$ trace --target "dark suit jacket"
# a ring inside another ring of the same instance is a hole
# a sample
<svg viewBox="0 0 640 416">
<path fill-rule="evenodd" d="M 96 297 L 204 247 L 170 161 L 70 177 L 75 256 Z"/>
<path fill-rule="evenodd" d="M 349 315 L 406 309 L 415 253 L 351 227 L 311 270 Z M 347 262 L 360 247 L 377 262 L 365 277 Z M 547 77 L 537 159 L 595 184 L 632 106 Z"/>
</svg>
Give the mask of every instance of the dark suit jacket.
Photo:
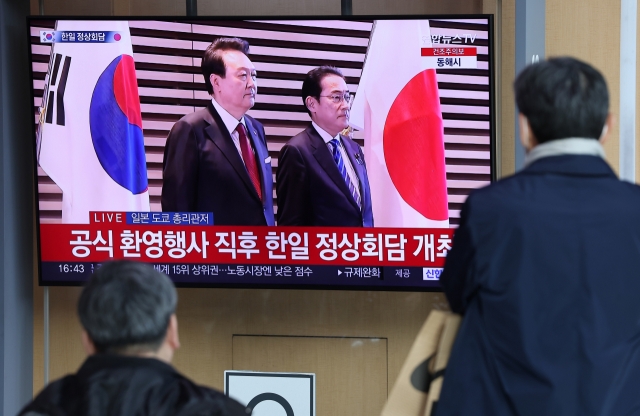
<svg viewBox="0 0 640 416">
<path fill-rule="evenodd" d="M 94 354 L 87 358 L 76 374 L 68 375 L 47 385 L 38 396 L 18 414 L 22 416 L 168 416 L 248 416 L 252 411 L 220 392 L 198 385 L 177 372 L 173 367 L 155 358 L 102 354 Z"/>
<path fill-rule="evenodd" d="M 437 415 L 602 415 L 623 415 L 640 414 L 640 241 L 640 187 L 619 180 L 603 159 L 594 156 L 562 155 L 540 159 L 519 173 L 471 194 L 462 208 L 461 222 L 448 255 L 441 282 L 453 311 L 465 314 L 446 372 Z"/>
<path fill-rule="evenodd" d="M 363 208 L 360 210 L 339 171 L 331 153 L 323 140 L 312 125 L 291 139 L 280 151 L 276 178 L 278 213 L 278 225 L 305 226 L 330 226 L 373 227 L 373 219 L 370 190 L 363 153 L 359 145 L 349 138 L 342 136 L 342 140 L 352 165 L 359 179 L 360 192 Z"/>
<path fill-rule="evenodd" d="M 175 124 L 170 133 L 165 147 L 163 169 L 162 210 L 172 212 L 213 212 L 215 225 L 274 225 L 273 200 L 273 182 L 271 166 L 263 126 L 251 117 L 244 115 L 249 137 L 255 150 L 257 164 L 260 171 L 263 201 L 260 200 L 232 138 L 212 104 L 210 102 L 207 107 L 185 116 Z"/>
</svg>

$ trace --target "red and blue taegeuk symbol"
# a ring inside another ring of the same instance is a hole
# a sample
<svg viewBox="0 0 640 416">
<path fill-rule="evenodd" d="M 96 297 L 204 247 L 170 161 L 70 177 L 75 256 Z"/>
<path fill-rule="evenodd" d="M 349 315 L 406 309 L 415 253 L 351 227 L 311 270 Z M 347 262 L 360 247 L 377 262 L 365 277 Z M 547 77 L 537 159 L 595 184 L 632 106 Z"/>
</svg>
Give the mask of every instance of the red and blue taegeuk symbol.
<svg viewBox="0 0 640 416">
<path fill-rule="evenodd" d="M 93 144 L 98 158 L 106 173 L 117 183 L 135 194 L 141 193 L 147 190 L 148 185 L 140 104 L 134 62 L 131 56 L 123 54 L 114 59 L 101 74 L 97 82 L 91 99 L 90 110 L 90 128 Z"/>
</svg>

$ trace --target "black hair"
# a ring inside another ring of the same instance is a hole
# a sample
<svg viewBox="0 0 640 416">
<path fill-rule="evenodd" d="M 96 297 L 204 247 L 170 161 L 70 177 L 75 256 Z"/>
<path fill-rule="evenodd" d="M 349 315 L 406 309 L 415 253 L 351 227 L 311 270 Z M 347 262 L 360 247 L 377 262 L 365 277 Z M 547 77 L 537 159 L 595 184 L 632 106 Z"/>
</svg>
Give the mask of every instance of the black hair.
<svg viewBox="0 0 640 416">
<path fill-rule="evenodd" d="M 249 54 L 249 43 L 242 39 L 236 37 L 232 38 L 223 37 L 215 40 L 205 50 L 201 64 L 201 69 L 207 90 L 209 94 L 213 94 L 213 87 L 210 80 L 210 75 L 215 74 L 224 78 L 226 74 L 226 70 L 224 60 L 221 52 L 231 50 L 235 50 L 243 53 L 248 56 Z"/>
<path fill-rule="evenodd" d="M 306 102 L 307 97 L 311 96 L 319 100 L 322 90 L 321 82 L 327 75 L 335 75 L 345 79 L 345 78 L 341 71 L 337 67 L 329 66 L 320 66 L 308 72 L 304 80 L 301 93 L 304 107 L 309 115 L 311 115 L 311 113 L 307 107 Z"/>
<path fill-rule="evenodd" d="M 586 63 L 570 57 L 560 57 L 551 59 L 528 66 L 519 74 L 514 82 L 515 99 L 519 110 L 528 120 L 532 131 L 539 144 L 552 140 L 573 137 L 591 138 L 596 139 L 600 138 L 609 110 L 609 95 L 605 79 L 599 71 Z"/>
</svg>

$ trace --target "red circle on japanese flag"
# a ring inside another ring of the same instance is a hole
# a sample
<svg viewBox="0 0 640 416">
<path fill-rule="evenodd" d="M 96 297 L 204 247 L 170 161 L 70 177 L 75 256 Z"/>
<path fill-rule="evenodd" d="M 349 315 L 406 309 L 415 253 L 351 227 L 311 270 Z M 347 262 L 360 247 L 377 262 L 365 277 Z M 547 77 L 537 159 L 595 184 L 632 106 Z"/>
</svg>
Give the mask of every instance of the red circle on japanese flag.
<svg viewBox="0 0 640 416">
<path fill-rule="evenodd" d="M 383 145 L 386 164 L 393 184 L 404 201 L 425 217 L 434 220 L 448 220 L 448 212 L 443 125 L 435 70 L 431 69 L 419 73 L 408 82 L 395 99 L 390 109 L 385 123 L 383 135 Z"/>
</svg>

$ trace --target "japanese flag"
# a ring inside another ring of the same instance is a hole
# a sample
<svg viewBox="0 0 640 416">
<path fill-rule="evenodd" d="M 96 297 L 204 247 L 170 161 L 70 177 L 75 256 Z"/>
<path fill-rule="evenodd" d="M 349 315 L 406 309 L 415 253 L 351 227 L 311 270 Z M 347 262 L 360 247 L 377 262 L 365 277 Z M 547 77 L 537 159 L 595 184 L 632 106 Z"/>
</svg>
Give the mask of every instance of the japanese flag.
<svg viewBox="0 0 640 416">
<path fill-rule="evenodd" d="M 428 69 L 428 63 L 421 55 L 421 48 L 432 47 L 428 20 L 392 21 L 375 21 L 360 82 L 351 110 L 350 125 L 357 130 L 365 130 L 365 148 L 376 226 L 389 227 L 449 227 L 445 162 L 443 123 L 435 69 Z"/>
</svg>

